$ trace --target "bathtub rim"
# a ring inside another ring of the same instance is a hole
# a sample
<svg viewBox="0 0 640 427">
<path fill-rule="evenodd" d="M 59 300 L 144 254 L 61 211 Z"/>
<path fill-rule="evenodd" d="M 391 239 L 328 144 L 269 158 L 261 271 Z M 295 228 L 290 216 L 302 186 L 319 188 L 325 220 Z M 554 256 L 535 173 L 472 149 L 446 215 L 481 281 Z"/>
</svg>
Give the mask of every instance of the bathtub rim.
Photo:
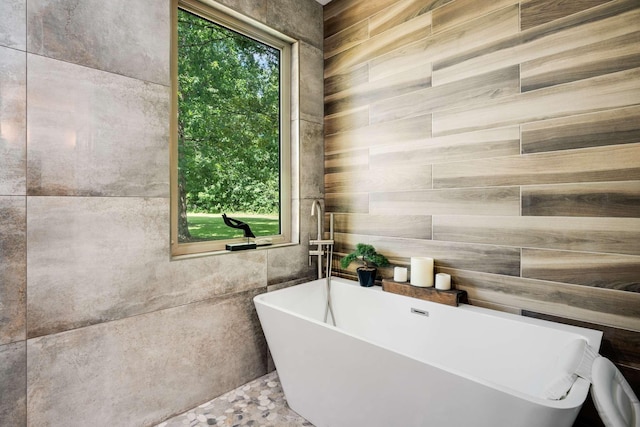
<svg viewBox="0 0 640 427">
<path fill-rule="evenodd" d="M 559 409 L 573 409 L 582 406 L 588 397 L 590 382 L 581 377 L 577 378 L 569 393 L 565 398 L 558 400 L 552 400 L 525 393 L 519 390 L 482 378 L 459 371 L 453 367 L 434 362 L 424 358 L 418 358 L 376 342 L 361 337 L 337 327 L 295 312 L 265 300 L 275 294 L 282 293 L 292 288 L 303 286 L 312 286 L 319 283 L 323 284 L 327 279 L 323 278 L 256 295 L 253 299 L 255 305 L 260 304 L 273 309 L 340 333 L 357 340 L 373 345 L 402 356 L 466 379 L 485 386 L 500 392 L 516 396 L 521 399 L 543 406 Z M 582 331 L 590 346 L 596 344 L 599 350 L 602 335 L 601 331 L 567 325 L 555 322 L 522 316 L 467 304 L 462 304 L 456 308 L 429 301 L 419 300 L 406 296 L 385 292 L 385 295 L 406 299 L 407 302 L 414 301 L 445 308 L 445 310 L 454 310 L 458 309 L 472 312 L 478 315 L 502 318 L 504 320 L 560 330 L 573 333 Z M 358 282 L 332 276 L 331 281 L 332 285 L 338 283 L 343 285 L 361 288 Z M 384 292 L 381 287 L 376 287 L 370 288 L 363 288 L 363 291 Z"/>
</svg>

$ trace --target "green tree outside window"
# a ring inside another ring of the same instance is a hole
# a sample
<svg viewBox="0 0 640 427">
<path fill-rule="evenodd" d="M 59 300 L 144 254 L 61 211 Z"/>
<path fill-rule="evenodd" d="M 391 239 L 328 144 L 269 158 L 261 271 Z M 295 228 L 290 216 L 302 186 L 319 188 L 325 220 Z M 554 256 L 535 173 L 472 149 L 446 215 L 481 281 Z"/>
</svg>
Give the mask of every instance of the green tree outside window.
<svg viewBox="0 0 640 427">
<path fill-rule="evenodd" d="M 178 9 L 178 239 L 180 243 L 206 240 L 227 239 L 240 236 L 237 230 L 224 226 L 220 216 L 223 212 L 250 224 L 256 236 L 280 234 L 280 54 L 279 50 L 182 9 Z"/>
</svg>

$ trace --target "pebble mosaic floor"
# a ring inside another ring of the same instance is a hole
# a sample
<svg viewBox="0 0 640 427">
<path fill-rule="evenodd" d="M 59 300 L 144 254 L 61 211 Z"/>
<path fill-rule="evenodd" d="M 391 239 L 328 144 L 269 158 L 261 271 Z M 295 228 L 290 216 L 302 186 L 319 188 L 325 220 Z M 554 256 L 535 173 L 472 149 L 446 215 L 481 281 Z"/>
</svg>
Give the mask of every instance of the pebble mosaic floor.
<svg viewBox="0 0 640 427">
<path fill-rule="evenodd" d="M 155 427 L 197 427 L 222 426 L 239 427 L 243 426 L 264 427 L 313 427 L 313 425 L 293 411 L 288 406 L 276 372 L 275 371 L 264 376 L 173 418 L 159 424 Z"/>
</svg>

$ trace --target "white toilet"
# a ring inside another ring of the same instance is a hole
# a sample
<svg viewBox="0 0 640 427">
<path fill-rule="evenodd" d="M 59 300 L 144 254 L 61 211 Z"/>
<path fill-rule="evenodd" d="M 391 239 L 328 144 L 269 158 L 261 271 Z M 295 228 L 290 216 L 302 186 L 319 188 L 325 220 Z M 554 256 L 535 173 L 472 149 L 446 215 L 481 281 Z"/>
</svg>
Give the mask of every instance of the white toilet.
<svg viewBox="0 0 640 427">
<path fill-rule="evenodd" d="M 611 361 L 604 357 L 598 355 L 593 362 L 591 370 L 591 391 L 593 400 L 600 416 L 606 427 L 640 427 L 640 402 L 628 383 L 621 373 Z"/>
</svg>

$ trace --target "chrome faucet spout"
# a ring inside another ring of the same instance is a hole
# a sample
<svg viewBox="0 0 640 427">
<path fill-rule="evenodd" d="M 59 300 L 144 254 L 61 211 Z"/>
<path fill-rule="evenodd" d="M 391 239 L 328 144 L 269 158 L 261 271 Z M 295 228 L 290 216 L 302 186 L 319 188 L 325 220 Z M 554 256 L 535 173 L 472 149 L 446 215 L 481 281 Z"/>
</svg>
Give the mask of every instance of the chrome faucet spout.
<svg viewBox="0 0 640 427">
<path fill-rule="evenodd" d="M 311 212 L 311 216 L 315 216 L 316 214 L 316 205 L 317 207 L 317 214 L 318 218 L 317 223 L 317 240 L 321 240 L 322 238 L 322 220 L 323 222 L 322 208 L 321 204 L 319 200 L 315 200 L 312 204 Z"/>
</svg>

